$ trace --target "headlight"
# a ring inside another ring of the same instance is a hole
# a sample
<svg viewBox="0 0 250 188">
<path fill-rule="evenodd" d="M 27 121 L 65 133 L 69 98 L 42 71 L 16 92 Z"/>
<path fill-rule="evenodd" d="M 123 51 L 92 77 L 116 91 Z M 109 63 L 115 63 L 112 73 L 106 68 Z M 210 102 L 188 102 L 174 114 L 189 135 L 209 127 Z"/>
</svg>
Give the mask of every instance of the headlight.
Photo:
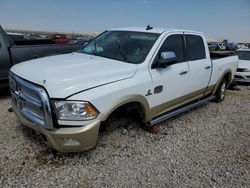
<svg viewBox="0 0 250 188">
<path fill-rule="evenodd" d="M 57 118 L 60 120 L 73 120 L 77 121 L 86 120 L 90 120 L 94 119 L 98 116 L 98 112 L 92 105 L 87 102 L 73 101 L 55 101 L 54 103 L 56 110 Z"/>
</svg>

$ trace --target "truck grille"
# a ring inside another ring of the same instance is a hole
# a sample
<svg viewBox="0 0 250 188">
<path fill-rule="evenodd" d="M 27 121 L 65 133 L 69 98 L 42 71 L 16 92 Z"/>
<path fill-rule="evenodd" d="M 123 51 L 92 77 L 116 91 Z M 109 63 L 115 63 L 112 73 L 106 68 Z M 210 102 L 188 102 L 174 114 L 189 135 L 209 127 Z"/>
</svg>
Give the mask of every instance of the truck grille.
<svg viewBox="0 0 250 188">
<path fill-rule="evenodd" d="M 50 105 L 48 96 L 46 92 L 43 88 L 38 86 L 23 79 L 10 72 L 9 77 L 11 95 L 12 103 L 23 117 L 35 124 L 46 129 L 53 129 L 53 122 L 52 118 Z"/>
</svg>

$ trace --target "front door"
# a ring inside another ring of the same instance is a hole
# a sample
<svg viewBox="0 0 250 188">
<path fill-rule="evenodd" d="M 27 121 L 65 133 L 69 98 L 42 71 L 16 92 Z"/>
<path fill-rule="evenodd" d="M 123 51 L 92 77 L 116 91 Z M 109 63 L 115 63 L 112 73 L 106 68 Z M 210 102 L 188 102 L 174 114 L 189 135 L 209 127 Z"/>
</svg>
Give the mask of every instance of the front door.
<svg viewBox="0 0 250 188">
<path fill-rule="evenodd" d="M 177 59 L 177 63 L 170 65 L 165 68 L 150 68 L 150 72 L 152 77 L 153 83 L 153 95 L 149 99 L 150 106 L 152 107 L 151 114 L 152 117 L 159 115 L 179 105 L 186 100 L 184 99 L 188 93 L 188 74 L 189 76 L 188 68 L 188 64 L 185 59 L 184 50 L 184 40 L 183 33 L 177 33 L 173 34 L 169 34 L 165 39 L 163 43 L 158 52 L 156 59 L 160 56 L 161 52 L 175 52 Z"/>
</svg>

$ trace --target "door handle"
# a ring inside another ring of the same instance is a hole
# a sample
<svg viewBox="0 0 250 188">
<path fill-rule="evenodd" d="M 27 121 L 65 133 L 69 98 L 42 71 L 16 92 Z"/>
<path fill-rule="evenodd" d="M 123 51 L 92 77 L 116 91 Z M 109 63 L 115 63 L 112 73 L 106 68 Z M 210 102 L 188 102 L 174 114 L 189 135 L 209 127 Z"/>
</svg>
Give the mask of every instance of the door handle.
<svg viewBox="0 0 250 188">
<path fill-rule="evenodd" d="M 180 75 L 184 75 L 188 73 L 188 71 L 184 71 L 179 73 Z"/>
<path fill-rule="evenodd" d="M 206 66 L 205 69 L 210 69 L 211 68 L 210 64 L 209 66 Z"/>
</svg>

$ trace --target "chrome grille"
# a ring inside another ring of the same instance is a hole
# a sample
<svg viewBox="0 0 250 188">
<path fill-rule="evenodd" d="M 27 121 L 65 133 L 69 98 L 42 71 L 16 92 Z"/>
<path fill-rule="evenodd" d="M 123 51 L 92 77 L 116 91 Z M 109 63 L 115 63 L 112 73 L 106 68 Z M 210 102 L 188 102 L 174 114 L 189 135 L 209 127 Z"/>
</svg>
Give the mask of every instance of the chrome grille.
<svg viewBox="0 0 250 188">
<path fill-rule="evenodd" d="M 48 129 L 53 129 L 53 124 L 50 105 L 48 96 L 46 92 L 43 88 L 38 86 L 23 79 L 10 72 L 9 77 L 11 96 L 12 102 L 16 107 L 22 116 L 33 123 L 34 123 L 41 127 Z"/>
</svg>

